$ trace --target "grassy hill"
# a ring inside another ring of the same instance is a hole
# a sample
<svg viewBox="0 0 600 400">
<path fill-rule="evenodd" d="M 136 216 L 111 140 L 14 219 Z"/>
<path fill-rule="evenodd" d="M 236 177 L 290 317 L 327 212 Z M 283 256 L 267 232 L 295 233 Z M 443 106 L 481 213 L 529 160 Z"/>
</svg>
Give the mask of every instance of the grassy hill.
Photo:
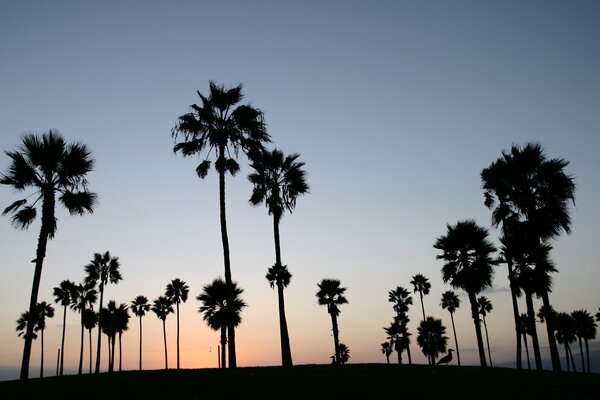
<svg viewBox="0 0 600 400">
<path fill-rule="evenodd" d="M 44 399 L 130 399 L 203 399 L 362 399 L 504 399 L 518 398 L 537 399 L 579 399 L 588 398 L 600 389 L 600 375 L 573 374 L 515 370 L 506 368 L 490 368 L 416 365 L 406 366 L 375 364 L 338 365 L 307 365 L 290 368 L 270 367 L 241 368 L 234 370 L 221 370 L 213 369 L 191 370 L 130 371 L 110 374 L 52 377 L 41 379 L 32 379 L 26 382 L 14 381 L 0 382 L 0 392 L 3 398 Z"/>
</svg>

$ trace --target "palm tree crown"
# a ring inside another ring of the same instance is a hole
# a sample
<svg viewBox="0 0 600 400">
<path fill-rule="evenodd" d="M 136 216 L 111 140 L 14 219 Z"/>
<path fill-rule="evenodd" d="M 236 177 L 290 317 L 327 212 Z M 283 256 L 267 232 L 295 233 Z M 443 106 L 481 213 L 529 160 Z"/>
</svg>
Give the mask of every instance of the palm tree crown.
<svg viewBox="0 0 600 400">
<path fill-rule="evenodd" d="M 336 279 L 323 279 L 318 285 L 319 290 L 316 294 L 319 305 L 326 305 L 328 313 L 332 315 L 338 316 L 340 312 L 338 305 L 349 303 L 344 295 L 346 288 L 341 287 L 341 282 Z"/>
<path fill-rule="evenodd" d="M 148 302 L 148 300 L 145 296 L 139 295 L 131 302 L 131 309 L 134 314 L 138 317 L 142 317 L 150 310 L 151 306 Z"/>
<path fill-rule="evenodd" d="M 447 309 L 450 313 L 454 313 L 459 307 L 460 303 L 459 297 L 457 296 L 455 292 L 448 290 L 450 291 L 445 291 L 442 295 L 441 301 L 440 306 L 441 304 L 442 309 Z"/>
<path fill-rule="evenodd" d="M 410 304 L 412 306 L 413 301 L 409 291 L 399 285 L 397 288 L 393 290 L 388 293 L 388 301 L 394 303 L 393 308 L 397 315 L 404 314 L 408 312 Z"/>
<path fill-rule="evenodd" d="M 441 320 L 432 317 L 428 317 L 419 324 L 418 331 L 417 342 L 425 355 L 431 358 L 433 364 L 435 364 L 436 359 L 440 353 L 446 352 L 448 339 L 445 335 L 446 329 Z"/>
</svg>

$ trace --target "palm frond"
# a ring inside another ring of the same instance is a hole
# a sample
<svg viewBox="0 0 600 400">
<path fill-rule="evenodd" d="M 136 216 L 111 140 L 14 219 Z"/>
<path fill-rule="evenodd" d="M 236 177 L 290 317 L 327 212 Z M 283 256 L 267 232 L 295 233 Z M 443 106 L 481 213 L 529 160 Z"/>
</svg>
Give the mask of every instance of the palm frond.
<svg viewBox="0 0 600 400">
<path fill-rule="evenodd" d="M 82 215 L 86 213 L 93 213 L 95 205 L 97 204 L 97 194 L 86 191 L 73 192 L 71 191 L 65 191 L 60 197 L 59 199 L 63 205 L 69 212 L 72 215 Z"/>
<path fill-rule="evenodd" d="M 23 230 L 29 229 L 28 228 L 35 219 L 37 215 L 37 211 L 35 207 L 31 206 L 26 206 L 15 212 L 12 217 L 12 223 L 15 228 Z"/>
</svg>

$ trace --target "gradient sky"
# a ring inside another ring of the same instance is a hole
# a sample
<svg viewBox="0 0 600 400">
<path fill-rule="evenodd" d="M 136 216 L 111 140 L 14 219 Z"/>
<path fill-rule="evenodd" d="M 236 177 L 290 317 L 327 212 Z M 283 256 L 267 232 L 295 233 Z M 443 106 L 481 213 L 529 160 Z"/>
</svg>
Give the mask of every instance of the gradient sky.
<svg viewBox="0 0 600 400">
<path fill-rule="evenodd" d="M 426 313 L 444 320 L 451 338 L 449 315 L 438 306 L 442 292 L 450 288 L 442 283 L 433 243 L 449 223 L 468 218 L 489 227 L 491 214 L 484 206 L 479 173 L 514 143 L 541 141 L 548 156 L 566 158 L 577 185 L 572 234 L 559 237 L 552 254 L 558 268 L 551 300 L 558 310 L 586 309 L 595 313 L 600 305 L 597 262 L 600 149 L 600 3 L 593 1 L 377 1 L 216 1 L 102 1 L 19 1 L 0 4 L 0 150 L 15 150 L 22 133 L 58 129 L 67 140 L 86 142 L 98 164 L 89 178 L 90 188 L 101 196 L 95 214 L 73 218 L 58 210 L 58 233 L 48 246 L 38 300 L 52 301 L 52 290 L 62 279 L 81 280 L 94 253 L 108 250 L 120 259 L 123 282 L 106 287 L 106 298 L 128 303 L 139 293 L 156 299 L 171 279 L 181 278 L 191 286 L 190 300 L 182 306 L 182 367 L 216 367 L 218 335 L 203 324 L 195 297 L 207 283 L 224 272 L 219 228 L 217 178 L 213 170 L 203 182 L 194 173 L 197 160 L 173 155 L 170 129 L 198 98 L 195 91 L 207 92 L 209 79 L 229 86 L 243 83 L 247 102 L 263 110 L 274 145 L 287 153 L 298 152 L 306 165 L 311 194 L 299 199 L 295 213 L 284 217 L 281 227 L 282 257 L 294 276 L 285 296 L 294 363 L 326 363 L 333 352 L 329 315 L 316 301 L 317 282 L 326 277 L 341 279 L 350 304 L 341 306 L 340 339 L 350 347 L 352 362 L 383 362 L 380 345 L 394 313 L 386 293 L 399 285 L 409 288 L 412 274 L 423 273 L 432 281 L 432 291 L 424 300 Z M 233 277 L 244 289 L 248 306 L 237 334 L 239 366 L 277 365 L 280 361 L 276 294 L 263 276 L 274 261 L 272 222 L 264 207 L 251 208 L 247 161 L 242 156 L 240 175 L 227 179 L 227 212 Z M 16 378 L 23 341 L 15 335 L 15 319 L 28 307 L 39 222 L 26 231 L 13 230 L 8 217 L 0 218 L 0 369 L 6 370 L 5 378 Z M 493 288 L 485 293 L 495 306 L 488 320 L 494 363 L 514 359 L 512 317 L 505 266 L 499 266 Z M 475 335 L 464 294 L 456 318 L 462 362 L 477 364 Z M 153 314 L 145 318 L 145 368 L 162 368 L 162 324 Z M 53 374 L 63 315 L 58 313 L 46 329 L 46 374 Z M 69 311 L 65 368 L 75 369 L 79 350 L 78 315 Z M 137 321 L 124 336 L 124 369 L 137 368 Z M 175 317 L 167 319 L 170 366 L 175 366 Z M 20 196 L 6 187 L 1 187 L 0 206 L 4 208 Z M 34 343 L 30 376 L 38 376 L 39 343 Z M 409 327 L 415 335 L 420 313 L 416 296 Z M 544 328 L 540 329 L 543 357 L 548 357 Z M 414 361 L 427 361 L 413 342 Z M 1 155 L 0 172 L 7 169 L 8 157 Z"/>
</svg>

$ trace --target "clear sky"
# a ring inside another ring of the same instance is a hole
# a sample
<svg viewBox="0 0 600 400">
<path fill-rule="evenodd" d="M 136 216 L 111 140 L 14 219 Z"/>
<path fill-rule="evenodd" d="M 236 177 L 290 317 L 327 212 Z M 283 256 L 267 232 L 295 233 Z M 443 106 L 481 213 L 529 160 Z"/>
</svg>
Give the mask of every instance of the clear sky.
<svg viewBox="0 0 600 400">
<path fill-rule="evenodd" d="M 433 243 L 449 224 L 469 217 L 488 227 L 491 213 L 484 207 L 479 173 L 514 143 L 541 141 L 548 156 L 566 158 L 577 185 L 571 235 L 558 238 L 552 255 L 559 269 L 551 299 L 557 310 L 586 309 L 595 313 L 600 305 L 597 262 L 600 149 L 600 3 L 593 1 L 300 1 L 153 1 L 54 2 L 22 1 L 0 4 L 0 150 L 15 150 L 22 133 L 58 129 L 67 140 L 86 142 L 98 164 L 89 178 L 90 188 L 101 196 L 95 214 L 73 218 L 59 210 L 58 233 L 48 246 L 40 290 L 40 300 L 52 301 L 52 290 L 62 279 L 81 280 L 94 253 L 108 250 L 120 258 L 124 281 L 106 288 L 106 298 L 128 303 L 140 293 L 154 300 L 174 277 L 184 279 L 191 288 L 190 299 L 182 307 L 182 367 L 216 367 L 218 334 L 203 325 L 195 298 L 207 282 L 224 273 L 218 214 L 218 187 L 214 170 L 203 182 L 193 172 L 198 161 L 173 155 L 170 132 L 178 117 L 197 101 L 196 89 L 206 94 L 209 79 L 229 86 L 243 83 L 247 102 L 263 110 L 274 145 L 287 153 L 298 152 L 306 165 L 311 194 L 299 199 L 294 214 L 285 216 L 281 224 L 282 258 L 294 276 L 285 296 L 294 363 L 326 363 L 333 352 L 329 315 L 316 301 L 317 282 L 326 277 L 341 279 L 350 303 L 341 307 L 340 339 L 350 347 L 352 362 L 383 362 L 380 346 L 393 313 L 386 293 L 399 285 L 410 288 L 411 275 L 421 272 L 431 280 L 433 290 L 424 300 L 426 313 L 443 319 L 451 334 L 449 315 L 438 306 L 442 292 L 450 288 L 442 283 Z M 274 260 L 272 222 L 264 207 L 253 208 L 248 202 L 251 191 L 245 158 L 239 176 L 227 179 L 227 210 L 233 277 L 244 290 L 248 306 L 237 334 L 239 366 L 274 365 L 280 363 L 277 299 L 263 275 Z M 39 222 L 26 231 L 14 231 L 8 217 L 0 218 L 0 368 L 8 370 L 20 364 L 23 340 L 15 334 L 15 319 L 28 307 Z M 493 289 L 485 293 L 495 305 L 488 322 L 495 363 L 514 359 L 512 317 L 505 266 L 498 267 Z M 462 362 L 477 364 L 474 330 L 464 294 L 456 318 Z M 162 368 L 162 336 L 160 320 L 150 314 L 144 321 L 146 368 Z M 52 374 L 61 331 L 61 312 L 46 329 L 46 374 Z M 69 311 L 65 368 L 75 368 L 79 351 L 78 316 Z M 124 369 L 137 367 L 137 323 L 133 320 L 124 338 Z M 175 365 L 175 317 L 167 320 L 171 367 Z M 7 187 L 1 187 L 0 206 L 4 208 L 19 197 Z M 39 346 L 35 342 L 30 375 L 38 374 Z M 415 337 L 420 311 L 417 300 L 410 312 Z M 427 362 L 413 342 L 412 351 L 416 362 Z M 548 357 L 544 329 L 540 329 L 544 356 Z M 1 155 L 0 172 L 7 169 L 8 157 Z"/>
</svg>

